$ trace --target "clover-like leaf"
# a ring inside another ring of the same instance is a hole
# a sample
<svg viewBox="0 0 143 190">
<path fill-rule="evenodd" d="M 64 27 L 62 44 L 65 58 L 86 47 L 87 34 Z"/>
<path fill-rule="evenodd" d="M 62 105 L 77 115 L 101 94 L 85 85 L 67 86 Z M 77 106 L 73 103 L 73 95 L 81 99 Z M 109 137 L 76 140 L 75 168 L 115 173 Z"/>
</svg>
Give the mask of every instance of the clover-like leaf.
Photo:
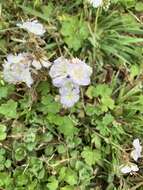
<svg viewBox="0 0 143 190">
<path fill-rule="evenodd" d="M 58 180 L 53 176 L 52 176 L 48 179 L 49 183 L 47 184 L 48 190 L 57 190 L 58 188 Z"/>
<path fill-rule="evenodd" d="M 1 105 L 0 108 L 0 114 L 1 114 L 8 118 L 16 118 L 17 114 L 16 110 L 17 106 L 17 102 L 13 101 L 15 100 L 10 100 L 6 103 Z"/>
<path fill-rule="evenodd" d="M 101 152 L 97 150 L 93 150 L 89 147 L 85 147 L 82 153 L 81 154 L 81 155 L 84 159 L 87 164 L 91 166 L 91 165 L 95 165 L 96 163 L 100 163 L 101 161 Z"/>
<path fill-rule="evenodd" d="M 65 20 L 61 22 L 62 24 L 61 33 L 64 37 L 64 40 L 66 44 L 67 44 L 69 48 L 74 50 L 75 51 L 79 50 L 82 46 L 84 42 L 88 37 L 89 33 L 87 23 L 81 19 L 79 21 L 78 17 L 74 16 L 72 17 L 68 17 L 67 15 L 66 19 L 63 19 Z"/>
</svg>

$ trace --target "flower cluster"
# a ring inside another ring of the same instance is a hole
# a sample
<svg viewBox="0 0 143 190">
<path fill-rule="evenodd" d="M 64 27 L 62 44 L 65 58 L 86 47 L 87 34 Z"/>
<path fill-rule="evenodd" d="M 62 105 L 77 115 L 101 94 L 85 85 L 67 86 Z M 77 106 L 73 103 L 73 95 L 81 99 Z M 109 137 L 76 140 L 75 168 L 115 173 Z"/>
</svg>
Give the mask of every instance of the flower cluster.
<svg viewBox="0 0 143 190">
<path fill-rule="evenodd" d="M 51 64 L 45 56 L 43 56 L 39 59 L 36 58 L 36 57 L 29 53 L 20 53 L 16 55 L 10 54 L 9 54 L 3 65 L 3 70 L 4 80 L 10 83 L 16 84 L 18 83 L 25 82 L 29 88 L 33 84 L 32 73 L 33 68 L 35 68 L 35 70 L 39 70 L 43 67 L 48 68 Z M 40 23 L 36 20 L 32 20 L 34 21 L 28 21 L 24 22 L 21 24 L 17 24 L 17 26 L 26 30 L 38 36 L 43 36 L 43 35 L 46 31 L 41 23 Z"/>
<path fill-rule="evenodd" d="M 3 70 L 4 80 L 10 83 L 15 84 L 19 83 L 24 82 L 26 83 L 28 87 L 31 87 L 32 83 L 33 85 L 32 72 L 33 68 L 36 68 L 34 69 L 38 70 L 42 68 L 42 66 L 47 68 L 50 66 L 50 62 L 48 61 L 46 57 L 44 57 L 38 60 L 32 54 L 28 53 L 20 53 L 16 55 L 10 54 L 7 57 L 7 61 L 6 59 L 3 65 Z"/>
<path fill-rule="evenodd" d="M 130 156 L 133 160 L 137 162 L 140 157 L 141 159 L 142 146 L 140 144 L 139 139 L 134 139 L 133 144 L 134 149 L 131 151 Z M 139 169 L 137 165 L 138 164 L 131 163 L 133 162 L 129 162 L 126 164 L 124 164 L 120 166 L 120 169 L 121 173 L 125 174 L 129 173 L 132 174 L 133 172 L 137 172 Z"/>
<path fill-rule="evenodd" d="M 3 72 L 4 76 L 4 80 L 10 83 L 16 84 L 20 82 L 25 82 L 29 88 L 33 82 L 33 80 L 31 76 L 30 67 L 30 60 L 28 58 L 28 54 L 24 53 L 21 53 L 17 55 L 8 54 L 7 59 L 3 65 L 4 69 Z"/>
<path fill-rule="evenodd" d="M 85 86 L 90 84 L 90 77 L 92 73 L 92 70 L 90 66 L 89 66 L 83 61 L 77 58 L 70 59 L 70 60 L 66 59 L 63 57 L 61 57 L 55 60 L 52 65 L 51 64 L 45 56 L 43 56 L 39 59 L 36 58 L 36 57 L 29 53 L 20 53 L 16 55 L 10 54 L 7 57 L 7 59 L 3 65 L 4 68 L 3 73 L 5 81 L 15 84 L 23 82 L 25 82 L 29 88 L 33 84 L 32 71 L 36 70 L 36 71 L 41 69 L 42 67 L 49 68 L 51 66 L 50 70 L 49 74 L 52 79 L 53 85 L 59 88 L 60 98 L 61 103 L 65 107 L 71 107 L 79 100 L 80 86 Z M 45 30 L 42 24 L 41 24 L 36 20 L 32 21 L 23 22 L 22 24 L 16 24 L 21 28 L 23 28 L 32 33 L 36 35 L 41 36 L 45 33 Z"/>
<path fill-rule="evenodd" d="M 77 58 L 74 58 L 69 60 L 64 58 L 65 57 L 60 57 L 54 61 L 49 73 L 52 79 L 53 85 L 59 88 L 60 98 L 60 100 L 64 107 L 72 107 L 79 99 L 79 94 L 80 92 L 79 87 L 81 86 L 85 86 L 90 84 L 90 77 L 92 73 L 92 70 L 90 66 L 89 66 L 83 61 Z"/>
</svg>

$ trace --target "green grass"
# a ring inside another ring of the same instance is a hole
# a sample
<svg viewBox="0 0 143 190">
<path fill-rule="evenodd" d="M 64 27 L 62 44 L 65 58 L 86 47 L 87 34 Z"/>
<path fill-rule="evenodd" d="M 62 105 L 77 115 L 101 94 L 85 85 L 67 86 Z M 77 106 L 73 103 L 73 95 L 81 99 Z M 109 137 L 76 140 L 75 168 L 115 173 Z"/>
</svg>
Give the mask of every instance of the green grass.
<svg viewBox="0 0 143 190">
<path fill-rule="evenodd" d="M 143 10 L 143 4 L 141 0 L 112 0 L 108 10 L 104 8 L 95 9 L 89 5 L 86 1 L 78 0 L 51 0 L 47 1 L 37 0 L 30 1 L 26 0 L 1 0 L 0 3 L 0 189 L 7 190 L 143 190 L 143 160 L 141 157 L 137 163 L 140 170 L 137 173 L 124 175 L 120 171 L 120 166 L 129 162 L 134 162 L 130 157 L 133 139 L 139 138 L 143 145 L 143 133 L 143 48 L 143 23 L 141 17 Z M 92 81 L 90 86 L 82 88 L 80 101 L 75 106 L 70 109 L 64 109 L 59 102 L 55 101 L 58 91 L 53 86 L 46 70 L 40 71 L 36 77 L 35 82 L 30 89 L 24 84 L 12 85 L 8 84 L 4 81 L 2 71 L 4 61 L 8 53 L 20 53 L 18 52 L 44 53 L 51 62 L 62 55 L 67 58 L 76 57 L 86 61 L 93 68 Z M 36 18 L 43 24 L 47 31 L 43 38 L 37 41 L 25 31 L 16 27 L 16 23 L 29 18 Z M 106 0 L 104 6 L 108 4 Z"/>
</svg>

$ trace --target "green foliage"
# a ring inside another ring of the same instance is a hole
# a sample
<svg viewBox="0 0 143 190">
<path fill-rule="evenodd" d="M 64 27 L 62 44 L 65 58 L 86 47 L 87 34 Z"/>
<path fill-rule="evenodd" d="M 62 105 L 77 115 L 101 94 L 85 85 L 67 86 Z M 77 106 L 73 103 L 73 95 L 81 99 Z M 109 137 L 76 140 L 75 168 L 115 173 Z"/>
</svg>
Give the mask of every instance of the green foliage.
<svg viewBox="0 0 143 190">
<path fill-rule="evenodd" d="M 96 86 L 97 87 L 91 86 L 89 87 L 86 93 L 88 97 L 92 99 L 94 97 L 99 97 L 101 101 L 101 110 L 105 112 L 109 110 L 107 109 L 112 109 L 110 110 L 114 109 L 114 101 L 111 96 L 112 92 L 112 90 L 108 85 L 104 84 L 100 84 Z M 93 111 L 92 109 L 91 112 Z"/>
<path fill-rule="evenodd" d="M 52 113 L 55 114 L 59 112 L 60 108 L 60 104 L 54 101 L 54 98 L 50 95 L 45 95 L 47 96 L 42 96 L 41 104 L 38 105 L 38 110 L 44 113 L 44 114 L 48 113 Z M 45 88 L 43 92 L 42 90 L 42 93 L 45 93 Z"/>
<path fill-rule="evenodd" d="M 143 11 L 143 3 L 141 2 L 137 2 L 135 8 L 136 11 L 141 12 Z"/>
<path fill-rule="evenodd" d="M 142 60 L 142 55 L 140 54 L 138 49 L 135 44 L 143 42 L 143 38 L 138 38 L 134 35 L 137 34 L 143 34 L 143 30 L 140 30 L 141 26 L 137 24 L 136 19 L 135 22 L 131 22 L 129 18 L 125 23 L 124 18 L 124 14 L 119 14 L 119 12 L 114 11 L 109 15 L 101 15 L 98 20 L 95 27 L 90 26 L 90 35 L 89 40 L 91 44 L 93 47 L 93 58 L 102 65 L 107 61 L 107 63 L 119 64 L 122 63 L 130 64 L 135 62 L 139 63 L 140 57 Z"/>
<path fill-rule="evenodd" d="M 74 185 L 77 184 L 78 180 L 77 173 L 73 170 L 71 168 L 67 168 L 63 167 L 62 169 L 61 167 L 60 174 L 60 178 L 58 179 L 63 180 L 66 182 L 70 185 Z"/>
<path fill-rule="evenodd" d="M 18 161 L 20 161 L 24 159 L 26 155 L 26 153 L 24 147 L 20 147 L 16 149 L 15 152 L 15 159 Z"/>
<path fill-rule="evenodd" d="M 49 182 L 47 185 L 48 189 L 51 190 L 56 190 L 58 187 L 58 180 L 55 180 L 57 179 L 53 176 L 51 176 L 51 178 L 50 176 L 48 180 Z"/>
<path fill-rule="evenodd" d="M 12 118 L 16 118 L 17 116 L 16 107 L 17 109 L 17 102 L 16 102 L 12 100 L 8 100 L 10 101 L 6 101 L 8 102 L 3 104 L 0 106 L 0 114 L 4 115 L 5 117 Z"/>
<path fill-rule="evenodd" d="M 74 125 L 73 121 L 68 117 L 66 116 L 62 117 L 58 115 L 49 114 L 48 117 L 49 122 L 55 124 L 57 127 L 58 125 L 58 128 L 59 132 L 60 132 L 65 135 L 65 137 L 69 136 L 73 137 L 72 136 L 77 133 L 77 129 Z"/>
<path fill-rule="evenodd" d="M 135 6 L 136 0 L 125 0 L 127 1 L 120 0 L 121 3 L 127 8 L 131 8 Z"/>
<path fill-rule="evenodd" d="M 142 46 L 143 40 L 142 14 L 143 4 L 141 0 L 112 0 L 109 7 L 92 8 L 88 1 L 76 0 L 67 1 L 59 0 L 51 0 L 47 1 L 37 0 L 25 1 L 19 0 L 7 1 L 1 0 L 0 3 L 0 77 L 0 189 L 5 190 L 118 190 L 137 189 L 142 190 L 142 173 L 143 163 L 141 158 L 136 163 L 139 167 L 138 173 L 129 174 L 123 175 L 120 171 L 120 166 L 128 162 L 133 162 L 130 156 L 133 139 L 139 138 L 142 146 L 143 142 L 143 92 L 142 79 L 143 67 L 143 50 Z M 38 57 L 40 51 L 48 57 L 50 61 L 61 56 L 70 57 L 76 57 L 86 61 L 93 69 L 90 86 L 81 88 L 80 100 L 72 109 L 64 109 L 59 102 L 57 91 L 53 86 L 48 74 L 47 69 L 40 70 L 37 75 L 33 72 L 34 83 L 31 88 L 27 88 L 24 84 L 11 85 L 4 82 L 2 74 L 4 60 L 9 53 L 28 52 L 32 52 Z M 16 24 L 27 19 L 38 19 L 44 26 L 46 33 L 42 38 L 27 34 L 27 32 L 16 27 Z M 108 5 L 109 1 L 105 0 L 103 5 Z"/>
<path fill-rule="evenodd" d="M 93 150 L 89 147 L 85 147 L 82 153 L 81 154 L 81 155 L 85 160 L 86 163 L 91 166 L 92 165 L 94 165 L 101 162 L 101 154 L 99 150 Z"/>
<path fill-rule="evenodd" d="M 64 37 L 64 40 L 66 44 L 67 44 L 69 48 L 74 50 L 75 51 L 79 50 L 83 45 L 85 40 L 88 38 L 88 34 L 89 34 L 87 23 L 82 20 L 82 18 L 81 17 L 79 21 L 79 18 L 75 16 L 73 17 L 66 15 L 64 15 L 62 19 L 61 17 L 61 25 L 62 23 L 61 33 Z"/>
<path fill-rule="evenodd" d="M 0 85 L 0 100 L 3 98 L 7 98 L 7 96 L 11 94 L 14 90 L 14 87 L 12 85 L 8 85 L 6 86 Z"/>
</svg>

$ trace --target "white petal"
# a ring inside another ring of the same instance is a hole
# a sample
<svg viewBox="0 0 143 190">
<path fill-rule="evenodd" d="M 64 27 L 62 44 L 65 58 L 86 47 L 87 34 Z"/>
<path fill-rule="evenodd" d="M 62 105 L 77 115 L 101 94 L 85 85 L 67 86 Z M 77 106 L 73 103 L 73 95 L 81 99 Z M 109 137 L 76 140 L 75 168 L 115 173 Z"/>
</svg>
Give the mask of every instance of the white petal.
<svg viewBox="0 0 143 190">
<path fill-rule="evenodd" d="M 49 76 L 50 74 L 51 78 L 55 78 L 54 79 L 58 77 L 67 77 L 68 75 L 68 61 L 62 57 L 61 57 L 57 59 L 56 59 L 50 69 Z"/>
<path fill-rule="evenodd" d="M 101 6 L 103 2 L 103 0 L 89 0 L 90 4 L 91 3 L 94 8 L 97 8 Z"/>
<path fill-rule="evenodd" d="M 77 92 L 71 91 L 73 92 L 66 93 L 66 94 L 61 96 L 61 100 L 60 100 L 63 105 L 63 106 L 68 108 L 73 106 L 79 99 L 79 94 L 75 93 Z"/>
<path fill-rule="evenodd" d="M 76 84 L 85 86 L 90 84 L 90 77 L 92 73 L 92 68 L 90 67 L 84 62 L 76 58 L 75 60 L 74 58 L 74 62 L 72 58 L 72 62 L 73 63 L 69 64 L 68 71 L 69 74 L 74 83 L 76 83 Z"/>
<path fill-rule="evenodd" d="M 139 169 L 137 165 L 133 163 L 129 162 L 129 163 L 125 165 L 121 165 L 120 168 L 121 173 L 125 174 L 139 171 Z"/>
<path fill-rule="evenodd" d="M 42 36 L 46 31 L 45 30 L 42 24 L 40 23 L 36 20 L 32 21 L 28 21 L 24 22 L 21 24 L 18 23 L 17 26 L 21 28 L 25 29 L 30 32 L 35 34 L 36 35 Z"/>
<path fill-rule="evenodd" d="M 135 139 L 133 142 L 133 144 L 134 150 L 130 153 L 132 154 L 130 154 L 132 158 L 136 161 L 139 160 L 137 159 L 141 157 L 142 147 L 140 144 L 139 139 Z"/>
<path fill-rule="evenodd" d="M 142 146 L 141 146 L 138 138 L 133 141 L 133 145 L 136 150 L 140 152 L 142 150 Z"/>
<path fill-rule="evenodd" d="M 15 56 L 12 54 L 8 54 L 7 57 L 7 62 L 9 63 L 13 63 L 14 61 Z"/>
<path fill-rule="evenodd" d="M 66 79 L 66 77 L 58 77 L 54 79 L 53 78 L 52 82 L 55 87 L 62 87 L 64 82 Z"/>
<path fill-rule="evenodd" d="M 134 173 L 135 172 L 139 171 L 139 169 L 137 165 L 132 163 L 131 165 L 131 169 Z"/>
<path fill-rule="evenodd" d="M 121 173 L 126 174 L 131 172 L 131 167 L 127 165 L 122 165 L 120 169 Z"/>
<path fill-rule="evenodd" d="M 62 82 L 61 87 L 59 90 L 60 94 L 63 95 L 70 92 L 74 90 L 75 93 L 79 94 L 80 90 L 79 91 L 79 86 L 77 84 L 73 83 L 74 82 L 70 79 L 68 78 L 66 79 Z"/>
<path fill-rule="evenodd" d="M 130 155 L 132 159 L 133 158 L 136 162 L 140 156 L 136 150 L 133 150 Z"/>
</svg>

